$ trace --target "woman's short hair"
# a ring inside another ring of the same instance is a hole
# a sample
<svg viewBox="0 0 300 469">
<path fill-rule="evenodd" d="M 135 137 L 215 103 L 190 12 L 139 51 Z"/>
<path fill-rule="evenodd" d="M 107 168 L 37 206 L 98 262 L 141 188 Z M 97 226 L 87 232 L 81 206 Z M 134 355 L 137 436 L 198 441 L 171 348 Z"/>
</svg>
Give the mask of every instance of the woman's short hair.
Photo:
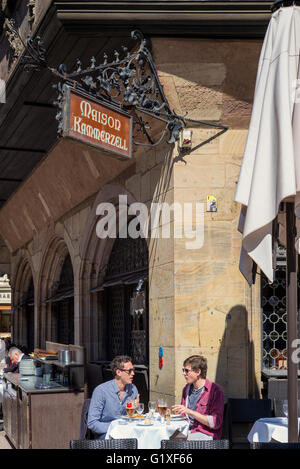
<svg viewBox="0 0 300 469">
<path fill-rule="evenodd" d="M 184 368 L 188 363 L 190 365 L 192 370 L 195 371 L 201 370 L 201 378 L 205 379 L 206 378 L 207 370 L 207 360 L 205 357 L 198 355 L 193 355 L 195 356 L 191 356 L 186 359 L 185 360 L 183 364 Z"/>
<path fill-rule="evenodd" d="M 115 378 L 117 369 L 122 369 L 125 363 L 132 362 L 132 361 L 131 357 L 124 355 L 119 355 L 121 356 L 116 356 L 112 361 L 110 365 L 110 368 L 113 375 Z"/>
</svg>

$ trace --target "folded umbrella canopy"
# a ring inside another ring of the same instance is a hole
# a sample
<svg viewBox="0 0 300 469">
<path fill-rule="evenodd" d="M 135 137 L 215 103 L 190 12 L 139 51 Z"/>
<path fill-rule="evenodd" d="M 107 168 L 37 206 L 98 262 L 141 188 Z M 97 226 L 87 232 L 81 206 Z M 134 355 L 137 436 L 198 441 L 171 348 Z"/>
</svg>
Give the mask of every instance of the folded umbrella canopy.
<svg viewBox="0 0 300 469">
<path fill-rule="evenodd" d="M 250 285 L 254 282 L 254 266 L 258 265 L 272 283 L 274 279 L 273 252 L 274 241 L 277 236 L 277 224 L 280 205 L 285 201 L 286 211 L 287 281 L 288 343 L 288 388 L 289 410 L 289 441 L 298 441 L 297 396 L 297 380 L 298 364 L 292 361 L 292 352 L 295 345 L 297 325 L 297 298 L 296 247 L 299 243 L 295 229 L 295 217 L 300 220 L 300 40 L 300 7 L 294 5 L 290 7 L 291 1 L 281 1 L 280 6 L 271 17 L 264 41 L 259 62 L 251 120 L 236 193 L 235 200 L 242 204 L 239 228 L 243 235 L 240 263 L 240 269 Z"/>
</svg>

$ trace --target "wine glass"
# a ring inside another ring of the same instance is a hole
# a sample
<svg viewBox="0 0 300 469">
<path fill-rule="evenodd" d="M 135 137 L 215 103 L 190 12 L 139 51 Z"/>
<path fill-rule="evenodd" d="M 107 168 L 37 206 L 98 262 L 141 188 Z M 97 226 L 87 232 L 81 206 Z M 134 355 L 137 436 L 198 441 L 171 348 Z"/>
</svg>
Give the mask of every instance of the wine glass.
<svg viewBox="0 0 300 469">
<path fill-rule="evenodd" d="M 141 416 L 144 410 L 144 405 L 143 403 L 139 403 L 136 408 L 136 412 L 139 414 L 139 418 L 141 418 Z"/>
<path fill-rule="evenodd" d="M 288 417 L 288 400 L 283 400 L 283 402 L 282 406 L 283 412 L 286 417 Z"/>
<path fill-rule="evenodd" d="M 150 414 L 150 418 L 151 418 L 155 415 L 154 414 L 156 407 L 156 403 L 153 401 L 149 401 L 148 404 L 148 409 Z"/>
<path fill-rule="evenodd" d="M 129 422 L 133 421 L 132 420 L 133 415 L 135 410 L 135 403 L 134 399 L 130 398 L 129 397 L 126 401 L 126 411 L 129 418 Z"/>
</svg>

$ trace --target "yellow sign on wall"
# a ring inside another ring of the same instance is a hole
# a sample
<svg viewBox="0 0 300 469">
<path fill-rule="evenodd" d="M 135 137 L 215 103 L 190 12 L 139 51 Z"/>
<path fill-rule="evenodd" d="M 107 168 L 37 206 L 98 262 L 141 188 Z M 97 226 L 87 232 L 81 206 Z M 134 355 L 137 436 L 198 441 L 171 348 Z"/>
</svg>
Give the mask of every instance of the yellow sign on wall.
<svg viewBox="0 0 300 469">
<path fill-rule="evenodd" d="M 213 195 L 208 195 L 207 198 L 207 212 L 217 212 L 217 201 L 216 197 L 212 196 Z"/>
</svg>

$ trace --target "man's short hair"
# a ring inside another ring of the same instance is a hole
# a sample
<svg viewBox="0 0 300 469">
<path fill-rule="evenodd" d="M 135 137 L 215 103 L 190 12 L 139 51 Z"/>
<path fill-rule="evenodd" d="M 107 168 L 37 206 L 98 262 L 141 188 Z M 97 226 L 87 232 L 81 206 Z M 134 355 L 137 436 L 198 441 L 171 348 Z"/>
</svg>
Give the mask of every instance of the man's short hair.
<svg viewBox="0 0 300 469">
<path fill-rule="evenodd" d="M 201 378 L 205 379 L 206 378 L 207 370 L 207 360 L 205 357 L 198 355 L 193 355 L 195 356 L 191 356 L 186 359 L 185 360 L 183 364 L 184 368 L 188 363 L 190 365 L 192 370 L 195 371 L 201 370 Z"/>
<path fill-rule="evenodd" d="M 131 357 L 124 355 L 119 355 L 121 356 L 116 356 L 112 361 L 110 365 L 110 368 L 114 378 L 116 375 L 116 371 L 121 368 L 122 369 L 125 363 L 132 362 L 132 361 Z"/>
<path fill-rule="evenodd" d="M 22 352 L 19 348 L 15 347 L 11 347 L 9 350 L 8 354 L 10 358 L 13 354 L 15 354 L 16 353 L 21 355 L 22 353 Z"/>
</svg>

